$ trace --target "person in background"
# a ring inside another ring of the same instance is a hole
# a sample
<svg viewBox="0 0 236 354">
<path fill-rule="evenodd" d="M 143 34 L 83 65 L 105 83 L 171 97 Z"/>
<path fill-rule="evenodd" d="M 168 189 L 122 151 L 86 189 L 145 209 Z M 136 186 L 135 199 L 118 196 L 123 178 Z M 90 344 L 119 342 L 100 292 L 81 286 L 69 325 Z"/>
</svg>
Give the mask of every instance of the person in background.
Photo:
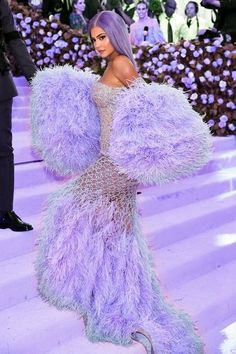
<svg viewBox="0 0 236 354">
<path fill-rule="evenodd" d="M 137 46 L 150 44 L 154 44 L 158 42 L 165 42 L 165 40 L 162 32 L 156 19 L 148 17 L 148 7 L 146 3 L 147 2 L 141 1 L 137 4 L 136 8 L 139 19 L 134 23 L 130 26 L 130 40 L 131 44 Z"/>
<path fill-rule="evenodd" d="M 182 25 L 180 29 L 180 39 L 184 39 L 189 40 L 195 39 L 198 35 L 199 31 L 204 29 L 208 27 L 208 25 L 204 19 L 198 16 L 199 8 L 198 3 L 195 1 L 189 1 L 186 5 L 185 10 L 186 20 Z"/>
<path fill-rule="evenodd" d="M 63 24 L 70 25 L 70 15 L 72 11 L 72 5 L 71 0 L 59 0 L 58 5 L 58 10 L 57 10 L 60 14 L 60 20 Z"/>
<path fill-rule="evenodd" d="M 183 17 L 178 15 L 175 13 L 177 5 L 175 0 L 167 0 L 165 3 L 164 8 L 164 12 L 159 16 L 160 30 L 161 28 L 163 34 L 166 41 L 171 43 L 176 42 L 178 42 L 181 38 L 180 29 L 184 21 Z"/>
<path fill-rule="evenodd" d="M 207 8 L 212 9 L 215 11 L 217 10 L 217 16 L 215 24 L 215 28 L 223 34 L 226 35 L 230 35 L 231 39 L 231 40 L 234 44 L 236 41 L 236 1 L 234 0 L 202 0 L 201 5 Z"/>
<path fill-rule="evenodd" d="M 12 77 L 10 70 L 10 66 L 5 53 L 5 46 L 9 50 L 21 68 L 25 77 L 30 81 L 36 72 L 36 68 L 28 52 L 25 44 L 17 31 L 14 23 L 14 19 L 7 0 L 0 0 L 0 229 L 4 229 L 9 228 L 13 231 L 29 231 L 33 229 L 31 225 L 24 222 L 13 210 L 14 180 L 14 159 L 12 143 L 12 111 L 13 97 L 17 96 L 17 92 Z"/>
<path fill-rule="evenodd" d="M 70 26 L 72 29 L 76 29 L 81 31 L 82 33 L 86 33 L 87 31 L 87 25 L 88 21 L 86 17 L 85 18 L 83 14 L 84 12 L 86 7 L 85 2 L 85 0 L 73 0 L 72 5 L 73 11 L 70 15 Z"/>
</svg>

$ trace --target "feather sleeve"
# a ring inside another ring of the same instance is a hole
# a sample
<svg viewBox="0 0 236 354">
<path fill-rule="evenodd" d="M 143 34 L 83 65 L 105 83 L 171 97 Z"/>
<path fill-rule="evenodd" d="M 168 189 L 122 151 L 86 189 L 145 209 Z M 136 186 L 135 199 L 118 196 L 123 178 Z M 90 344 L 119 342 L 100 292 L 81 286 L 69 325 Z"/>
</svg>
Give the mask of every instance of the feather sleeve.
<svg viewBox="0 0 236 354">
<path fill-rule="evenodd" d="M 110 156 L 119 167 L 122 172 L 126 173 L 131 177 L 144 184 L 160 184 L 173 181 L 192 174 L 204 165 L 209 159 L 211 155 L 211 136 L 208 126 L 203 121 L 199 114 L 195 112 L 182 91 L 164 84 L 160 85 L 155 83 L 147 84 L 144 81 L 136 80 L 130 89 L 122 91 L 117 102 L 111 139 Z"/>
<path fill-rule="evenodd" d="M 77 71 L 67 65 L 52 68 L 48 68 L 38 72 L 32 81 L 31 116 L 32 133 L 33 145 L 44 160 L 48 168 L 60 176 L 68 176 L 82 172 L 85 169 L 98 157 L 99 151 L 100 123 L 97 109 L 91 98 L 91 89 L 96 76 L 87 72 Z"/>
</svg>

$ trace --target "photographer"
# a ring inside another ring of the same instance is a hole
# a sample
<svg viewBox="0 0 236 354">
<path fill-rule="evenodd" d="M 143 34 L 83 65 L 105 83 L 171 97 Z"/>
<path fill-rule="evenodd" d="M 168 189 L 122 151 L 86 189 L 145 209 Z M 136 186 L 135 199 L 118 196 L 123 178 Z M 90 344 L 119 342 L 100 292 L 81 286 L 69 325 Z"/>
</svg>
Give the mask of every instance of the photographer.
<svg viewBox="0 0 236 354">
<path fill-rule="evenodd" d="M 206 8 L 210 9 L 217 10 L 217 16 L 215 24 L 215 28 L 219 31 L 224 35 L 225 35 L 229 34 L 233 43 L 236 42 L 236 1 L 234 0 L 202 0 L 201 5 Z"/>
</svg>

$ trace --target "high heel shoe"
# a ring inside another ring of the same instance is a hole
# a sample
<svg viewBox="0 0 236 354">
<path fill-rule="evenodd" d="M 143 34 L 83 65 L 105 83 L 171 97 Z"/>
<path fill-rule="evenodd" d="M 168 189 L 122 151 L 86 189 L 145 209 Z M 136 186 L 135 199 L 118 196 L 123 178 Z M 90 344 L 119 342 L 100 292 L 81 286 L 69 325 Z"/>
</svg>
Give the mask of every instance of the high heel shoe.
<svg viewBox="0 0 236 354">
<path fill-rule="evenodd" d="M 131 336 L 132 339 L 142 344 L 144 347 L 147 353 L 148 354 L 155 354 L 154 351 L 152 343 L 150 338 L 149 335 L 144 332 L 144 331 L 139 330 L 137 331 L 132 333 Z"/>
</svg>

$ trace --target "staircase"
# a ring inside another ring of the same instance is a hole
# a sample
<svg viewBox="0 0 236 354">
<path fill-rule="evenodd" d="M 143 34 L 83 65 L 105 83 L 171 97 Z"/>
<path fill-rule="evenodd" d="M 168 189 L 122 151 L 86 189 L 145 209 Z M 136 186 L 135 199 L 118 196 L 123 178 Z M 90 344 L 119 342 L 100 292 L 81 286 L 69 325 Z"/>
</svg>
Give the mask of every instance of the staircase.
<svg viewBox="0 0 236 354">
<path fill-rule="evenodd" d="M 161 187 L 141 188 L 142 194 L 138 195 L 143 230 L 153 254 L 158 276 L 165 292 L 175 306 L 185 309 L 195 320 L 206 347 L 206 354 L 227 354 L 236 353 L 236 287 L 235 282 L 236 262 L 236 140 L 233 136 L 223 138 L 214 138 L 214 157 L 196 176 Z M 90 343 L 85 336 L 82 321 L 77 314 L 66 311 L 59 311 L 42 302 L 37 293 L 33 265 L 37 245 L 35 241 L 40 228 L 42 209 L 48 195 L 63 182 L 46 172 L 43 161 L 31 151 L 29 121 L 29 99 L 30 91 L 22 77 L 15 80 L 18 86 L 19 96 L 14 99 L 13 122 L 16 171 L 15 210 L 27 221 L 34 225 L 34 231 L 23 233 L 15 233 L 9 230 L 0 230 L 0 354 L 145 354 L 143 347 L 136 343 L 129 347 L 122 347 L 107 343 Z"/>
</svg>

